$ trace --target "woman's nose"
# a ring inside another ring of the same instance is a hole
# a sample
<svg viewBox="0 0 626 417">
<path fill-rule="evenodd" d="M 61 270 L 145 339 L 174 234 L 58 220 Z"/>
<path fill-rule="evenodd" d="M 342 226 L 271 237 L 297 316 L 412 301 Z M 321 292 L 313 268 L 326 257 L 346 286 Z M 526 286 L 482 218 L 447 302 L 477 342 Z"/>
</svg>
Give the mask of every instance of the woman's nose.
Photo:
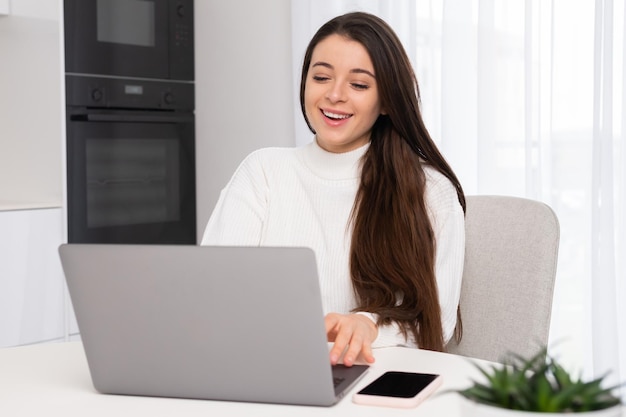
<svg viewBox="0 0 626 417">
<path fill-rule="evenodd" d="M 340 83 L 336 82 L 329 85 L 326 96 L 329 101 L 333 102 L 338 102 L 345 101 L 345 87 Z"/>
</svg>

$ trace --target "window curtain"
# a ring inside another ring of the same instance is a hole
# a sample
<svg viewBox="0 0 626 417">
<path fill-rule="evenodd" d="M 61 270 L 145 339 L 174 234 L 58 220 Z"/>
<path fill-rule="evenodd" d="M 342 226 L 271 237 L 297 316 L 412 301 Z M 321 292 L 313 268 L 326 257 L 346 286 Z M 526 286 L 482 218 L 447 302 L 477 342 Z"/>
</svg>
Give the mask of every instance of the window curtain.
<svg viewBox="0 0 626 417">
<path fill-rule="evenodd" d="M 622 122 L 626 117 L 626 69 L 623 64 L 626 48 L 624 25 L 626 11 L 623 1 L 595 0 L 292 0 L 294 106 L 299 109 L 298 95 L 302 60 L 308 41 L 319 26 L 332 17 L 350 11 L 361 10 L 376 14 L 388 22 L 398 34 L 409 54 L 419 81 L 424 118 L 431 134 L 459 177 L 467 194 L 502 194 L 536 199 L 548 204 L 556 211 L 561 227 L 561 241 L 550 337 L 550 350 L 567 367 L 588 377 L 597 377 L 608 371 L 613 382 L 626 380 L 626 301 L 626 278 L 626 132 Z M 303 144 L 313 140 L 298 110 L 296 114 L 296 143 Z"/>
</svg>

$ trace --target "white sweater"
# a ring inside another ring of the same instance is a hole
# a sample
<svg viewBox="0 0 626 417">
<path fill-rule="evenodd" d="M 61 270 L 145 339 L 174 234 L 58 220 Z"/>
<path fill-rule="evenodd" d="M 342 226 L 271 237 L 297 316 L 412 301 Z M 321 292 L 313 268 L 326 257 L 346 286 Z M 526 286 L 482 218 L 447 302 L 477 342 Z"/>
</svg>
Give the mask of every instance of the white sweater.
<svg viewBox="0 0 626 417">
<path fill-rule="evenodd" d="M 324 312 L 349 313 L 356 306 L 349 271 L 350 230 L 347 226 L 360 178 L 360 159 L 367 150 L 368 145 L 347 153 L 331 153 L 324 150 L 314 142 L 298 148 L 266 148 L 251 153 L 240 165 L 222 192 L 205 230 L 201 245 L 278 246 L 303 246 L 312 248 L 316 254 Z M 456 323 L 456 312 L 459 300 L 464 256 L 464 216 L 454 188 L 450 181 L 437 171 L 427 166 L 426 201 L 436 238 L 436 259 L 435 266 L 442 316 L 444 341 L 450 340 Z M 373 346 L 377 347 L 401 345 L 415 346 L 413 341 L 406 342 L 396 326 L 379 326 L 379 335 Z"/>
</svg>

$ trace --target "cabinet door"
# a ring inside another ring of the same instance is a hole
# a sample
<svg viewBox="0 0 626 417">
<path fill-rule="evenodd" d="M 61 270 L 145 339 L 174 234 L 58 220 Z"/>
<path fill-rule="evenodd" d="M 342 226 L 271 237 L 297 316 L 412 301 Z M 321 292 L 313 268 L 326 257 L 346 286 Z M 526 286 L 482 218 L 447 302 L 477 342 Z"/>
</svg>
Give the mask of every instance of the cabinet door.
<svg viewBox="0 0 626 417">
<path fill-rule="evenodd" d="M 58 254 L 58 247 L 62 242 L 62 212 L 60 208 L 48 209 L 8 211 L 0 211 L 0 347 L 14 346 L 59 339 L 65 337 L 66 296 L 64 279 Z"/>
</svg>

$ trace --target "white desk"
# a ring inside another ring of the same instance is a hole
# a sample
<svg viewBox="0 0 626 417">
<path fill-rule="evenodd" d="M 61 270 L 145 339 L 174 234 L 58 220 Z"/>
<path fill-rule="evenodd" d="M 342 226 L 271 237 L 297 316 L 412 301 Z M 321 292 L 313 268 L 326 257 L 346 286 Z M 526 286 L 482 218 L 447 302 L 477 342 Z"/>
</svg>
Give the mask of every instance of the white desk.
<svg viewBox="0 0 626 417">
<path fill-rule="evenodd" d="M 0 349 L 0 411 L 3 416 L 19 416 L 122 416 L 256 416 L 288 417 L 325 416 L 430 416 L 441 416 L 450 417 L 461 416 L 459 395 L 452 393 L 433 396 L 415 409 L 398 409 L 363 406 L 352 403 L 351 394 L 365 385 L 387 370 L 399 370 L 442 374 L 445 382 L 438 392 L 452 388 L 462 388 L 469 384 L 470 378 L 478 377 L 478 372 L 466 358 L 453 355 L 413 349 L 397 348 L 375 350 L 376 362 L 362 380 L 337 405 L 330 407 L 312 407 L 162 398 L 104 395 L 96 392 L 92 385 L 81 342 L 70 342 Z"/>
</svg>

